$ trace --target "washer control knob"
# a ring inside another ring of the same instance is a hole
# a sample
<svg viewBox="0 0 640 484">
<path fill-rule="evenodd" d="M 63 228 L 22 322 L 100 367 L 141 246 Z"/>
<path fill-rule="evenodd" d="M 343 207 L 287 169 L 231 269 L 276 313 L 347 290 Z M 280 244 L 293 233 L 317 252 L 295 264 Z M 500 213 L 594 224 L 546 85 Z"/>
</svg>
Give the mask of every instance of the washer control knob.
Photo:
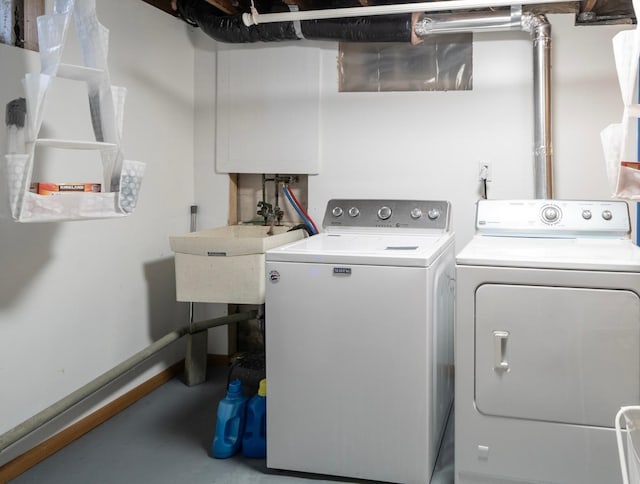
<svg viewBox="0 0 640 484">
<path fill-rule="evenodd" d="M 586 220 L 590 220 L 592 217 L 592 212 L 589 210 L 583 210 L 582 215 L 582 217 Z"/>
<path fill-rule="evenodd" d="M 545 222 L 550 223 L 554 223 L 558 221 L 560 217 L 560 213 L 557 207 L 552 206 L 548 206 L 543 209 L 542 213 L 542 217 Z"/>
<path fill-rule="evenodd" d="M 357 217 L 358 216 L 360 212 L 358 208 L 354 206 L 355 207 L 351 207 L 348 211 L 349 216 L 353 217 Z"/>
<path fill-rule="evenodd" d="M 433 208 L 428 211 L 427 215 L 430 220 L 435 220 L 439 218 L 441 214 L 440 210 L 435 208 Z"/>
<path fill-rule="evenodd" d="M 378 210 L 377 214 L 379 218 L 383 220 L 387 220 L 391 216 L 392 212 L 391 208 L 387 206 L 383 206 Z"/>
<path fill-rule="evenodd" d="M 343 215 L 343 210 L 341 207 L 337 206 L 333 208 L 332 213 L 334 217 L 339 217 Z"/>
<path fill-rule="evenodd" d="M 602 212 L 602 217 L 603 219 L 608 221 L 612 219 L 613 216 L 611 211 L 607 210 L 606 210 Z"/>
<path fill-rule="evenodd" d="M 410 215 L 412 219 L 417 219 L 421 218 L 423 214 L 421 209 L 416 207 L 411 210 Z"/>
</svg>

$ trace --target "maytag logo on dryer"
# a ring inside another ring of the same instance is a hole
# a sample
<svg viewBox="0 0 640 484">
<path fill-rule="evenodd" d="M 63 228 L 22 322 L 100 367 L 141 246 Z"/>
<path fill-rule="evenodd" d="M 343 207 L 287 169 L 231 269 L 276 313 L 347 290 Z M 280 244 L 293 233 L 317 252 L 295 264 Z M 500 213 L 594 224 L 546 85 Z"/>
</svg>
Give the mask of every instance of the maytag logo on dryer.
<svg viewBox="0 0 640 484">
<path fill-rule="evenodd" d="M 352 269 L 348 267 L 333 267 L 333 273 L 337 275 L 351 275 L 352 271 Z"/>
<path fill-rule="evenodd" d="M 271 270 L 269 273 L 269 280 L 273 283 L 277 283 L 280 279 L 280 273 L 276 270 Z"/>
</svg>

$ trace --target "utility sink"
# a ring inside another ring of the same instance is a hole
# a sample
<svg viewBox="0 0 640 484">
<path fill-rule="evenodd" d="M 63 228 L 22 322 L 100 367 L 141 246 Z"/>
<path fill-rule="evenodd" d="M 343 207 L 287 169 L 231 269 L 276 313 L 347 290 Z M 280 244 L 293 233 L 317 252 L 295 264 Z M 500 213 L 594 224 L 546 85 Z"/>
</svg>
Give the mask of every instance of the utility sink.
<svg viewBox="0 0 640 484">
<path fill-rule="evenodd" d="M 170 242 L 172 250 L 177 253 L 185 253 L 204 256 L 234 256 L 263 253 L 267 250 L 302 238 L 303 234 L 300 230 L 289 232 L 290 226 L 231 225 L 170 237 Z"/>
<path fill-rule="evenodd" d="M 176 297 L 178 301 L 245 304 L 264 304 L 265 270 L 265 251 L 303 238 L 305 234 L 302 230 L 289 231 L 290 227 L 286 226 L 231 225 L 170 237 L 170 245 L 175 254 L 176 278 Z"/>
</svg>

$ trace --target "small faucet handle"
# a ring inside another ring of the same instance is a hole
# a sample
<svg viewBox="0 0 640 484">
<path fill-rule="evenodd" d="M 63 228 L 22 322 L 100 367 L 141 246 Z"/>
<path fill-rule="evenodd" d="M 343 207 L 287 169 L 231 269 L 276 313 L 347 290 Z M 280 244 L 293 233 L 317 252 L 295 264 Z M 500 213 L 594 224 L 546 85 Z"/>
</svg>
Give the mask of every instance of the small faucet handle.
<svg viewBox="0 0 640 484">
<path fill-rule="evenodd" d="M 272 204 L 263 201 L 259 201 L 257 205 L 259 209 L 257 212 L 258 215 L 262 217 L 267 218 L 273 216 L 273 208 Z"/>
<path fill-rule="evenodd" d="M 273 210 L 273 218 L 277 220 L 277 224 L 279 225 L 284 215 L 284 211 L 277 206 L 275 206 Z"/>
</svg>

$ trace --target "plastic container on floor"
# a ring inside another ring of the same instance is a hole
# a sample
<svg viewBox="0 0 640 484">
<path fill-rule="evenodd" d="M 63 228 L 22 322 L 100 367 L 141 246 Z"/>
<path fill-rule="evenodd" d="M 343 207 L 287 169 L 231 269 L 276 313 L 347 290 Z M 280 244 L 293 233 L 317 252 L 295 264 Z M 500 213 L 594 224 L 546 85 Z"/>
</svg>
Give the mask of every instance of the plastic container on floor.
<svg viewBox="0 0 640 484">
<path fill-rule="evenodd" d="M 229 384 L 227 395 L 219 402 L 217 412 L 217 419 L 214 439 L 212 445 L 212 453 L 215 458 L 226 458 L 230 457 L 240 450 L 245 426 L 245 417 L 247 400 L 243 393 L 242 384 L 239 380 L 234 380 Z"/>
<path fill-rule="evenodd" d="M 242 446 L 242 451 L 244 456 L 254 458 L 262 458 L 266 457 L 266 379 L 260 381 L 258 393 L 247 402 L 246 417 L 246 423 Z"/>
<path fill-rule="evenodd" d="M 614 427 L 615 425 L 619 457 L 623 484 L 640 484 L 640 406 L 625 406 L 620 408 L 615 418 Z M 626 448 L 622 437 L 626 433 Z M 623 430 L 621 423 L 624 420 L 626 430 Z"/>
</svg>

